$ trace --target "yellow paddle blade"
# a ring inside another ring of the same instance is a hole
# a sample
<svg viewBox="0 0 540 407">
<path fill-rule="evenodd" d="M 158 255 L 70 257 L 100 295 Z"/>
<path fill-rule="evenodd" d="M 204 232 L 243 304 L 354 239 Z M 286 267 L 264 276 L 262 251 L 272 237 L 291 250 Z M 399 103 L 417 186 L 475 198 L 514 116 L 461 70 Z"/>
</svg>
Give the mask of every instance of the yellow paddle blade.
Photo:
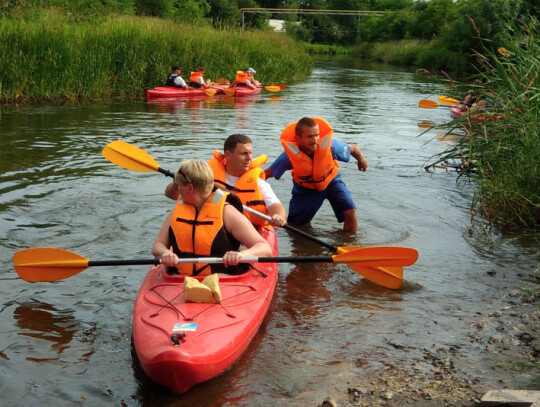
<svg viewBox="0 0 540 407">
<path fill-rule="evenodd" d="M 234 96 L 236 92 L 237 91 L 233 88 L 223 88 L 222 91 L 226 94 L 230 96 Z"/>
<path fill-rule="evenodd" d="M 224 78 L 217 78 L 216 82 L 219 84 L 226 84 L 230 83 L 230 81 Z"/>
<path fill-rule="evenodd" d="M 281 89 L 281 87 L 277 85 L 268 85 L 270 86 L 265 86 L 265 89 L 270 92 L 279 92 Z"/>
<path fill-rule="evenodd" d="M 214 96 L 217 92 L 217 90 L 215 89 L 204 89 L 205 94 L 208 96 Z"/>
<path fill-rule="evenodd" d="M 451 106 L 458 104 L 460 104 L 460 101 L 456 99 L 445 96 L 438 96 L 438 99 L 441 104 Z"/>
<path fill-rule="evenodd" d="M 66 250 L 55 248 L 32 248 L 19 251 L 13 256 L 13 264 L 20 278 L 29 282 L 41 282 L 54 281 L 68 278 L 82 271 L 88 267 L 89 260 L 75 253 Z"/>
<path fill-rule="evenodd" d="M 250 165 L 250 169 L 258 167 L 266 163 L 268 159 L 268 156 L 266 155 L 262 155 L 258 157 L 254 159 L 253 159 Z"/>
<path fill-rule="evenodd" d="M 440 105 L 436 102 L 430 100 L 424 99 L 423 99 L 418 103 L 418 107 L 426 109 L 433 109 L 439 107 Z"/>
<path fill-rule="evenodd" d="M 418 257 L 418 253 L 415 249 L 403 247 L 363 247 L 332 256 L 333 263 L 357 263 L 362 266 L 373 266 L 377 267 L 396 266 L 408 266 L 414 264 Z"/>
<path fill-rule="evenodd" d="M 118 139 L 117 141 L 112 142 L 103 148 L 102 154 L 105 158 L 113 163 L 126 169 L 143 172 L 149 172 L 158 171 L 159 167 L 158 163 L 145 151 L 133 145 Z"/>
</svg>

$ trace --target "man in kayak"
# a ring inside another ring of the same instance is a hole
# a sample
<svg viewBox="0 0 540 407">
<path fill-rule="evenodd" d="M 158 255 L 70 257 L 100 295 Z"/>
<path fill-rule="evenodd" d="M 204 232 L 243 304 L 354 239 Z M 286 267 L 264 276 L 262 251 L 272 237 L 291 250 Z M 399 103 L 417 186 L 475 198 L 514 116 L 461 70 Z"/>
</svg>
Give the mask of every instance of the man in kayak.
<svg viewBox="0 0 540 407">
<path fill-rule="evenodd" d="M 260 86 L 260 83 L 252 76 L 257 72 L 251 67 L 241 71 L 237 71 L 235 80 L 233 82 L 230 86 L 247 86 L 251 88 L 251 89 L 255 89 Z"/>
<path fill-rule="evenodd" d="M 356 206 L 351 194 L 339 175 L 339 165 L 337 161 L 348 162 L 352 155 L 357 161 L 359 171 L 366 171 L 368 164 L 366 159 L 355 144 L 349 144 L 332 139 L 333 129 L 324 119 L 305 117 L 298 121 L 290 124 L 283 130 L 280 139 L 285 150 L 265 172 L 267 179 L 273 177 L 279 180 L 285 171 L 291 170 L 293 179 L 292 197 L 289 206 L 288 223 L 294 226 L 310 222 L 320 208 L 324 200 L 328 199 L 333 209 L 338 222 L 344 222 L 343 230 L 349 232 L 357 232 Z"/>
<path fill-rule="evenodd" d="M 198 89 L 202 87 L 208 87 L 212 85 L 212 83 L 210 79 L 205 80 L 204 77 L 205 72 L 205 68 L 204 67 L 200 67 L 196 72 L 192 72 L 190 73 L 189 84 L 190 87 Z"/>
<path fill-rule="evenodd" d="M 244 134 L 233 134 L 224 141 L 224 153 L 214 150 L 214 157 L 208 162 L 214 175 L 214 181 L 217 187 L 233 193 L 239 197 L 243 205 L 262 213 L 270 217 L 270 225 L 275 226 L 282 226 L 286 224 L 286 210 L 270 186 L 264 179 L 264 171 L 259 167 L 268 159 L 264 155 L 253 161 L 253 144 L 251 139 Z M 166 196 L 174 200 L 178 199 L 178 192 L 174 181 L 168 185 L 165 192 Z M 253 224 L 263 226 L 267 223 L 262 217 L 243 211 Z"/>
<path fill-rule="evenodd" d="M 175 65 L 171 67 L 172 73 L 170 74 L 169 75 L 167 79 L 166 86 L 168 86 L 187 89 L 188 87 L 183 78 L 180 76 L 181 68 L 180 66 Z"/>
<path fill-rule="evenodd" d="M 214 177 L 210 166 L 202 160 L 191 159 L 183 161 L 174 177 L 177 193 L 182 197 L 177 202 L 175 208 L 168 214 L 152 247 L 152 254 L 169 267 L 177 267 L 180 275 L 204 275 L 220 272 L 235 274 L 244 272 L 248 268 L 238 266 L 240 259 L 248 257 L 262 257 L 271 256 L 272 252 L 269 243 L 262 237 L 248 220 L 237 208 L 242 209 L 237 197 L 214 187 Z M 223 264 L 178 264 L 178 258 L 189 258 L 198 256 L 223 256 Z M 246 250 L 238 251 L 240 245 L 246 246 Z"/>
</svg>

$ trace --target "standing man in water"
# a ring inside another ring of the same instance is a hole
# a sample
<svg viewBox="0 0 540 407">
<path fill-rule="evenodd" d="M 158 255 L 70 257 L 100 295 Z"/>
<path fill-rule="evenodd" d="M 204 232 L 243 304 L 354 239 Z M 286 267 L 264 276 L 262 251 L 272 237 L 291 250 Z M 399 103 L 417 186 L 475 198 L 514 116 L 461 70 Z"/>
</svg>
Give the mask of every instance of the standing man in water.
<svg viewBox="0 0 540 407">
<path fill-rule="evenodd" d="M 293 179 L 292 197 L 289 206 L 288 223 L 294 226 L 305 224 L 311 221 L 326 198 L 330 202 L 339 223 L 344 222 L 343 231 L 356 233 L 357 229 L 356 206 L 348 189 L 340 177 L 338 161 L 348 162 L 352 155 L 357 161 L 359 171 L 366 171 L 368 164 L 366 159 L 355 144 L 349 144 L 332 139 L 333 129 L 324 119 L 304 117 L 298 121 L 290 124 L 283 130 L 280 140 L 285 150 L 265 172 L 267 179 L 273 177 L 279 180 L 285 171 L 291 170 Z"/>
</svg>

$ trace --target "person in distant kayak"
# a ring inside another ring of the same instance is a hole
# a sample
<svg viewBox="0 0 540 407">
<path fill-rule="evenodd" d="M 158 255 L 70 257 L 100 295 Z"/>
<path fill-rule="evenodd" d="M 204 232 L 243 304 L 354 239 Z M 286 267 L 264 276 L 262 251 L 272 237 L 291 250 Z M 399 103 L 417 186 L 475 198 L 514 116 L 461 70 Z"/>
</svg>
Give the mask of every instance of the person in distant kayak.
<svg viewBox="0 0 540 407">
<path fill-rule="evenodd" d="M 214 175 L 214 183 L 219 188 L 233 193 L 239 197 L 243 205 L 255 210 L 271 218 L 270 222 L 271 226 L 284 226 L 286 222 L 286 210 L 268 183 L 264 179 L 264 171 L 259 167 L 267 161 L 267 156 L 263 155 L 254 160 L 252 156 L 253 148 L 252 140 L 244 134 L 233 134 L 224 141 L 224 152 L 214 151 L 212 160 L 207 161 Z M 265 226 L 268 222 L 261 217 L 244 211 L 244 215 L 256 226 Z M 174 200 L 178 199 L 178 189 L 174 182 L 168 185 L 165 192 L 166 196 Z"/>
<path fill-rule="evenodd" d="M 177 200 L 175 208 L 168 214 L 152 247 L 152 254 L 168 267 L 177 267 L 180 275 L 204 275 L 220 272 L 231 274 L 239 274 L 248 270 L 248 265 L 239 265 L 239 260 L 248 257 L 262 257 L 271 256 L 271 247 L 241 212 L 242 206 L 237 197 L 214 187 L 214 178 L 210 166 L 202 160 L 191 159 L 183 161 L 179 169 L 174 176 L 176 188 L 181 199 Z M 191 258 L 200 256 L 223 257 L 223 264 L 178 264 L 178 258 Z M 243 245 L 247 248 L 240 252 L 239 246 Z"/>
<path fill-rule="evenodd" d="M 205 69 L 204 67 L 200 67 L 197 71 L 193 72 L 190 73 L 189 84 L 190 87 L 200 89 L 198 88 L 205 87 L 210 87 L 212 84 L 211 80 L 207 79 L 207 80 L 204 79 Z"/>
<path fill-rule="evenodd" d="M 180 76 L 181 68 L 180 66 L 175 65 L 171 67 L 172 73 L 170 74 L 169 75 L 167 79 L 166 86 L 168 86 L 187 89 L 188 87 L 183 78 Z"/>
<path fill-rule="evenodd" d="M 324 200 L 328 199 L 333 209 L 338 222 L 344 222 L 343 230 L 349 232 L 357 232 L 356 206 L 351 194 L 340 176 L 338 161 L 348 162 L 352 155 L 357 161 L 359 171 L 366 171 L 368 164 L 366 159 L 355 144 L 348 144 L 331 138 L 334 130 L 324 119 L 304 117 L 298 121 L 290 124 L 283 130 L 280 139 L 285 151 L 265 171 L 267 179 L 273 177 L 279 180 L 286 170 L 291 170 L 293 179 L 292 197 L 289 206 L 288 223 L 294 226 L 310 222 L 322 205 Z"/>
<path fill-rule="evenodd" d="M 244 69 L 243 71 L 237 71 L 236 77 L 231 86 L 247 86 L 251 88 L 251 89 L 255 89 L 261 85 L 253 76 L 256 72 L 252 67 Z"/>
</svg>

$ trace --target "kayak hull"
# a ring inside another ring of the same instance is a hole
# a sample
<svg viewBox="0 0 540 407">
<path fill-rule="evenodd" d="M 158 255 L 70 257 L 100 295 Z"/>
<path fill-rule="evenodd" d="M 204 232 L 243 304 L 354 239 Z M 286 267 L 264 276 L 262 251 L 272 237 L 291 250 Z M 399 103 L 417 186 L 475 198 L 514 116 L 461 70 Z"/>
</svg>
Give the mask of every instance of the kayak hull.
<svg viewBox="0 0 540 407">
<path fill-rule="evenodd" d="M 164 266 L 151 266 L 136 298 L 133 317 L 133 342 L 141 366 L 148 377 L 177 393 L 185 393 L 194 385 L 210 380 L 225 371 L 242 355 L 257 332 L 267 312 L 274 293 L 278 272 L 277 263 L 256 263 L 252 269 L 240 276 L 219 275 L 222 298 L 221 304 L 200 303 L 188 303 L 184 301 L 183 290 L 183 276 L 174 276 L 168 275 Z M 275 229 L 260 231 L 261 235 L 271 244 L 274 256 L 279 255 Z"/>
<path fill-rule="evenodd" d="M 251 88 L 247 86 L 234 86 L 235 92 L 234 96 L 236 97 L 240 97 L 253 95 L 260 94 L 262 90 L 262 87 L 258 87 L 254 89 Z"/>
<path fill-rule="evenodd" d="M 185 98 L 203 98 L 207 97 L 207 96 L 203 89 L 197 89 L 191 88 L 185 89 L 166 86 L 162 86 L 147 90 L 146 95 L 147 101 L 158 100 L 173 100 Z M 222 94 L 221 85 L 217 85 L 210 88 L 217 91 L 216 94 Z"/>
</svg>

